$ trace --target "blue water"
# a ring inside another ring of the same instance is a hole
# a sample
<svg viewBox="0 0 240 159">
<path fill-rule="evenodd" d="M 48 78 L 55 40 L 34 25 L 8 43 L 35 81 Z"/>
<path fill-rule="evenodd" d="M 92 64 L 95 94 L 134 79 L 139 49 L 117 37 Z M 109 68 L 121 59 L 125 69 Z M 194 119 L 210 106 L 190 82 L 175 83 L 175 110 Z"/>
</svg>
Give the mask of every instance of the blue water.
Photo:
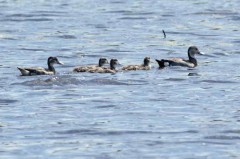
<svg viewBox="0 0 240 159">
<path fill-rule="evenodd" d="M 239 0 L 221 0 L 217 1 L 201 0 L 197 1 L 181 0 L 164 0 L 160 1 L 148 0 L 130 0 L 126 1 L 118 0 L 70 0 L 66 1 L 46 0 L 33 1 L 29 0 L 1 0 L 0 5 L 0 57 L 0 159 L 30 158 L 49 158 L 54 159 L 71 158 L 92 159 L 130 158 L 203 159 L 219 159 L 240 158 L 240 104 L 239 97 L 240 75 L 239 65 L 240 51 L 240 21 Z M 151 56 L 153 69 L 149 71 L 120 72 L 113 74 L 72 73 L 72 68 L 78 65 L 93 64 L 97 62 L 100 57 L 117 58 L 122 65 L 142 63 L 144 56 Z M 187 57 L 187 50 L 190 45 L 195 45 L 207 55 L 197 57 L 199 66 L 193 69 L 174 67 L 158 70 L 154 58 Z M 40 76 L 22 77 L 17 69 L 18 66 L 46 66 L 46 59 L 50 56 L 56 56 L 66 65 L 62 66 L 56 66 L 57 74 L 53 76 Z M 167 38 L 163 38 L 162 30 L 165 30 Z"/>
</svg>

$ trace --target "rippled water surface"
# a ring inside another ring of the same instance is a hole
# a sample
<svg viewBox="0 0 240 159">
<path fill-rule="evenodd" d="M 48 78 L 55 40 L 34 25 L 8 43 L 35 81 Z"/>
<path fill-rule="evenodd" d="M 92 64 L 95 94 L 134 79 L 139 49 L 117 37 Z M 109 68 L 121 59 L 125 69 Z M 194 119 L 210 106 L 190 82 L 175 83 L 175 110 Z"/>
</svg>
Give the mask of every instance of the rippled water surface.
<svg viewBox="0 0 240 159">
<path fill-rule="evenodd" d="M 218 158 L 240 158 L 240 104 L 239 97 L 240 75 L 239 67 L 240 49 L 240 21 L 239 0 L 221 0 L 217 1 L 201 0 L 197 1 L 181 0 L 147 0 L 101 0 L 70 0 L 66 1 L 46 0 L 33 1 L 29 0 L 0 0 L 0 57 L 0 158 L 50 158 L 54 159 L 67 158 L 94 158 L 98 159 L 123 158 L 180 158 L 193 159 Z M 115 74 L 72 73 L 73 66 L 96 63 L 100 57 L 117 58 L 122 65 L 141 63 L 145 56 L 151 56 L 154 68 L 148 71 L 119 72 Z M 159 70 L 154 60 L 169 57 L 187 57 L 187 50 L 190 45 L 195 45 L 207 55 L 197 57 L 199 66 L 193 69 L 174 67 Z M 46 66 L 46 59 L 50 56 L 56 56 L 66 65 L 62 66 L 56 66 L 57 74 L 53 76 L 40 76 L 22 77 L 16 66 Z M 163 37 L 162 29 L 166 31 L 166 38 Z"/>
</svg>

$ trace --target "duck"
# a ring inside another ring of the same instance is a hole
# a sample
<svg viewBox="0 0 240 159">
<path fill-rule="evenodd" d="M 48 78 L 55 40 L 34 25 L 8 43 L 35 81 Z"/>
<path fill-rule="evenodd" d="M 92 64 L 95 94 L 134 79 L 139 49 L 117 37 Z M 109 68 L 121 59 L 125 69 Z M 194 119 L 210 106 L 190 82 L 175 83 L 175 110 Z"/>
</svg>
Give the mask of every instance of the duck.
<svg viewBox="0 0 240 159">
<path fill-rule="evenodd" d="M 188 58 L 189 58 L 188 60 L 180 58 L 161 59 L 161 60 L 156 59 L 157 62 L 159 66 L 159 68 L 163 68 L 167 66 L 179 66 L 193 68 L 197 66 L 198 65 L 197 61 L 195 57 L 196 54 L 200 55 L 204 55 L 204 53 L 200 52 L 198 48 L 195 46 L 190 46 L 188 49 Z M 168 63 L 168 65 L 164 65 L 167 63 Z"/>
<path fill-rule="evenodd" d="M 117 59 L 111 59 L 110 62 L 110 67 L 109 68 L 105 67 L 99 67 L 95 69 L 89 70 L 89 72 L 94 73 L 113 73 L 113 74 L 117 72 L 116 65 L 120 64 L 119 63 Z"/>
<path fill-rule="evenodd" d="M 121 69 L 125 71 L 136 70 L 150 70 L 151 68 L 150 61 L 150 57 L 145 57 L 143 61 L 143 64 L 139 65 L 131 65 L 125 66 Z"/>
<path fill-rule="evenodd" d="M 17 67 L 20 71 L 22 75 L 22 76 L 26 76 L 41 75 L 52 75 L 56 74 L 55 68 L 53 66 L 54 64 L 58 64 L 63 65 L 63 63 L 59 61 L 57 57 L 49 57 L 47 61 L 48 66 L 47 70 L 46 68 L 38 67 Z"/>
<path fill-rule="evenodd" d="M 98 65 L 94 65 L 80 66 L 73 69 L 74 72 L 89 72 L 91 70 L 97 69 L 102 67 L 109 62 L 108 61 L 106 58 L 100 58 L 99 61 Z"/>
</svg>

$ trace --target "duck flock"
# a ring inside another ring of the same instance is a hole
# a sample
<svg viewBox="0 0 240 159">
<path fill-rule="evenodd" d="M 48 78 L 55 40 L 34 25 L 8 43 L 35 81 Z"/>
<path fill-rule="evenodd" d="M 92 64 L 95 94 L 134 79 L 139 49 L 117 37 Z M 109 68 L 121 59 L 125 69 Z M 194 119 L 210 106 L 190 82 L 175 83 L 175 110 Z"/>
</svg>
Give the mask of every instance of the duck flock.
<svg viewBox="0 0 240 159">
<path fill-rule="evenodd" d="M 142 70 L 150 70 L 151 68 L 150 62 L 150 57 L 145 57 L 143 61 L 143 64 L 130 65 L 124 66 L 121 68 L 117 69 L 117 66 L 119 63 L 117 59 L 111 59 L 109 63 L 106 58 L 101 58 L 99 59 L 99 63 L 96 65 L 76 66 L 78 67 L 73 68 L 73 72 L 78 72 L 103 73 L 116 73 L 121 70 L 121 71 Z M 199 49 L 195 46 L 190 46 L 188 49 L 188 59 L 176 58 L 162 59 L 160 60 L 156 59 L 156 61 L 161 69 L 168 66 L 178 66 L 194 68 L 198 65 L 195 56 L 196 54 L 200 55 L 204 54 L 199 51 Z M 20 71 L 22 76 L 44 75 L 52 75 L 56 73 L 54 66 L 54 64 L 58 64 L 63 65 L 63 63 L 59 61 L 57 57 L 49 57 L 47 62 L 48 64 L 48 68 L 36 67 L 17 67 Z M 110 67 L 105 67 L 105 64 L 107 64 L 110 63 Z"/>
</svg>

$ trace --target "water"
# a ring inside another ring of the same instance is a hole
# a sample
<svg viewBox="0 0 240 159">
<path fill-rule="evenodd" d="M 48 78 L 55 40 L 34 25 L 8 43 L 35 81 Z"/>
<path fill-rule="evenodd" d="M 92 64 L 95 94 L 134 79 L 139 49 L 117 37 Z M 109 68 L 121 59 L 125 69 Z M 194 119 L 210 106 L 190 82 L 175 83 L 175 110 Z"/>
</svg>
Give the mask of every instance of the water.
<svg viewBox="0 0 240 159">
<path fill-rule="evenodd" d="M 240 111 L 239 93 L 240 75 L 239 66 L 240 50 L 239 43 L 240 11 L 240 4 L 238 0 L 226 0 L 214 1 L 202 0 L 198 1 L 178 0 L 147 1 L 141 0 L 134 1 L 108 0 L 99 1 L 95 0 L 70 0 L 66 1 L 42 0 L 38 1 L 22 0 L 1 0 L 0 5 L 0 18 L 1 22 L 0 35 L 1 60 L 0 65 L 0 89 L 0 158 L 50 158 L 54 159 L 67 158 L 94 158 L 98 159 L 123 158 L 195 158 L 199 159 L 212 158 L 240 158 Z M 116 74 L 98 74 L 84 73 L 78 74 L 70 72 L 74 66 L 97 63 L 99 57 L 117 58 L 122 65 L 141 63 L 145 55 L 152 58 L 154 68 L 149 71 L 120 72 Z M 159 71 L 154 60 L 169 57 L 186 57 L 187 48 L 192 45 L 197 45 L 200 51 L 205 52 L 206 56 L 198 56 L 199 66 L 193 69 L 181 68 L 167 68 Z M 58 74 L 54 76 L 43 76 L 21 77 L 16 66 L 46 66 L 46 59 L 50 56 L 57 56 L 65 65 L 56 67 Z M 165 30 L 167 38 L 163 38 L 162 30 Z"/>
</svg>

